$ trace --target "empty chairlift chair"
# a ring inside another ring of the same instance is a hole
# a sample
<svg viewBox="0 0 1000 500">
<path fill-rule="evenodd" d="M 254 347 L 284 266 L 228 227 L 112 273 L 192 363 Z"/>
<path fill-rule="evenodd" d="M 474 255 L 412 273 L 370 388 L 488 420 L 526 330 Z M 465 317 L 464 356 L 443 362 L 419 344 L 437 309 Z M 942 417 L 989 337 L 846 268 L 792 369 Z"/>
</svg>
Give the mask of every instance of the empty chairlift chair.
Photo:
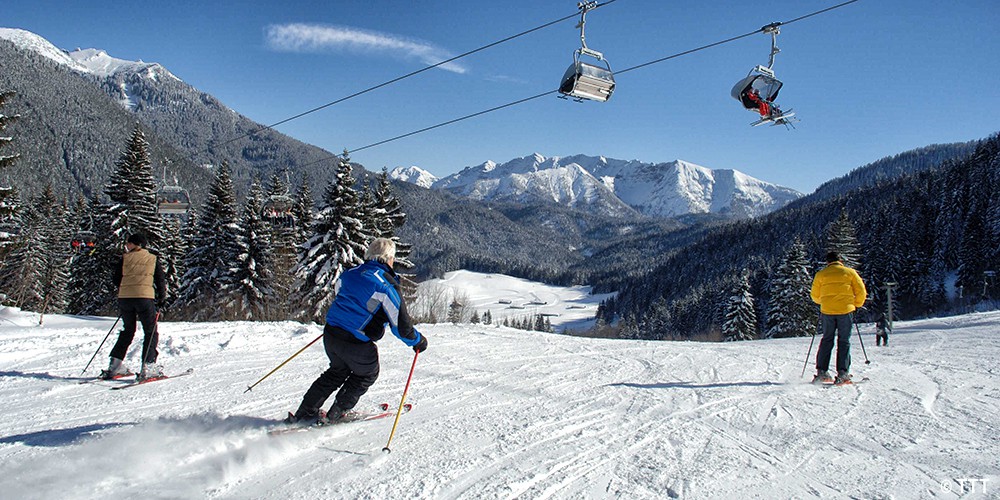
<svg viewBox="0 0 1000 500">
<path fill-rule="evenodd" d="M 578 4 L 581 11 L 581 20 L 578 26 L 580 28 L 581 48 L 574 51 L 574 61 L 566 71 L 561 81 L 559 92 L 565 96 L 571 97 L 578 101 L 587 100 L 606 102 L 611 96 L 615 88 L 614 75 L 608 62 L 604 57 L 602 53 L 587 47 L 585 39 L 585 18 L 587 11 L 597 7 L 597 3 L 592 1 L 585 1 Z M 580 60 L 582 56 L 592 57 L 604 65 L 603 66 L 587 63 Z"/>
</svg>

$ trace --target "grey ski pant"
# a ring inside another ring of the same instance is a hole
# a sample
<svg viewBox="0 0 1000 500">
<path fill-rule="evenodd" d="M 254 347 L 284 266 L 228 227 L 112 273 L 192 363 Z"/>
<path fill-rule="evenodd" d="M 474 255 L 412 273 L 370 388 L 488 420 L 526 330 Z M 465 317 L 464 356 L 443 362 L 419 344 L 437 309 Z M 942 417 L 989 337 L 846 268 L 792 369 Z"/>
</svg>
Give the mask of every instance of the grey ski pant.
<svg viewBox="0 0 1000 500">
<path fill-rule="evenodd" d="M 338 390 L 334 404 L 345 411 L 353 408 L 361 397 L 377 379 L 379 374 L 379 362 L 377 346 L 374 342 L 355 343 L 337 338 L 331 334 L 328 325 L 324 335 L 324 346 L 330 362 L 330 367 L 315 380 L 304 396 L 296 415 L 302 417 L 315 415 L 333 393 Z"/>
<path fill-rule="evenodd" d="M 816 367 L 818 372 L 829 370 L 830 360 L 834 344 L 835 335 L 837 340 L 837 373 L 849 373 L 851 364 L 850 349 L 850 338 L 852 323 L 852 313 L 840 315 L 821 315 L 823 336 L 818 348 L 816 360 Z"/>
</svg>

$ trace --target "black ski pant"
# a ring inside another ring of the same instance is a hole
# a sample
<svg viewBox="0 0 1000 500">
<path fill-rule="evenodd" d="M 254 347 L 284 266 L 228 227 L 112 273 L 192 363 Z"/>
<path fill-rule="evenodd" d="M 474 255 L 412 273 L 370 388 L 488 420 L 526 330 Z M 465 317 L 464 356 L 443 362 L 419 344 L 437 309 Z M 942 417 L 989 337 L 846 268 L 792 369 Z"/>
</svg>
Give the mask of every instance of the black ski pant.
<svg viewBox="0 0 1000 500">
<path fill-rule="evenodd" d="M 852 313 L 838 315 L 821 314 L 821 320 L 823 336 L 818 349 L 816 361 L 817 372 L 829 371 L 830 360 L 834 345 L 835 336 L 837 341 L 837 373 L 849 373 L 851 363 L 850 350 L 850 337 L 852 325 Z"/>
<path fill-rule="evenodd" d="M 304 396 L 296 415 L 301 418 L 315 416 L 334 391 L 338 390 L 334 405 L 345 411 L 354 407 L 360 398 L 379 377 L 379 361 L 377 347 L 374 342 L 354 342 L 340 339 L 328 324 L 324 331 L 324 346 L 330 362 L 330 367 L 315 380 Z"/>
<path fill-rule="evenodd" d="M 137 326 L 137 321 L 141 322 L 144 333 L 142 363 L 155 363 L 158 356 L 156 346 L 158 342 L 157 320 L 154 299 L 140 298 L 119 298 L 119 309 L 123 324 L 123 330 L 120 334 L 116 343 L 111 352 L 111 357 L 117 359 L 124 360 L 130 345 L 133 341 Z"/>
<path fill-rule="evenodd" d="M 888 340 L 888 335 L 886 331 L 876 332 L 876 346 L 887 346 Z"/>
</svg>

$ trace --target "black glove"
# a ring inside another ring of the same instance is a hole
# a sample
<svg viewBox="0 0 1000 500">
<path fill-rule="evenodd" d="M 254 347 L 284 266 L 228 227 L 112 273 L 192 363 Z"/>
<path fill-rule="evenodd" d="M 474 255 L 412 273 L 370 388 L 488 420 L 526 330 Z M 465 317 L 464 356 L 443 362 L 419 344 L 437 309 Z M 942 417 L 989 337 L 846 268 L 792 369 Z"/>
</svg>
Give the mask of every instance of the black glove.
<svg viewBox="0 0 1000 500">
<path fill-rule="evenodd" d="M 426 350 L 428 345 L 427 337 L 421 334 L 421 339 L 418 343 L 413 346 L 413 349 L 417 354 Z"/>
</svg>

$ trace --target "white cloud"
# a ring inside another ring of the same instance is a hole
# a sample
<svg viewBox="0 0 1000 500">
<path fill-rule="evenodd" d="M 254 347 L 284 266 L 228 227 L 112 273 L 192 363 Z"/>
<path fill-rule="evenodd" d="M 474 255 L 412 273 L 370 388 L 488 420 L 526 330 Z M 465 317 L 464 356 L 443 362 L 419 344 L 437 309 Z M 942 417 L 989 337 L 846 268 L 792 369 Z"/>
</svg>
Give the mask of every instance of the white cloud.
<svg viewBox="0 0 1000 500">
<path fill-rule="evenodd" d="M 299 23 L 288 24 L 267 26 L 265 33 L 266 43 L 272 50 L 294 52 L 320 52 L 332 50 L 347 50 L 362 53 L 384 53 L 409 59 L 416 59 L 431 66 L 454 56 L 449 52 L 428 42 L 385 33 L 348 27 Z M 440 66 L 441 69 L 457 73 L 465 73 L 467 69 L 454 61 Z"/>
</svg>

